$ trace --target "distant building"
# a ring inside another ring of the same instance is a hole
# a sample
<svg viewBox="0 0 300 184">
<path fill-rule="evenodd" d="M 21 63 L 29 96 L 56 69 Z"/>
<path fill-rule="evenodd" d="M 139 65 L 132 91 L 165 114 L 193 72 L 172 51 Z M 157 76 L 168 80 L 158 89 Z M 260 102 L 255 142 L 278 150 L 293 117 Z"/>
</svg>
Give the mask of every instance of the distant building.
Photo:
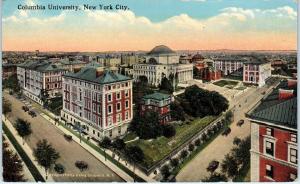
<svg viewBox="0 0 300 184">
<path fill-rule="evenodd" d="M 245 62 L 243 66 L 243 82 L 245 83 L 258 85 L 260 87 L 264 85 L 265 85 L 265 81 L 270 77 L 271 77 L 271 64 L 270 62 L 254 61 L 248 61 L 250 62 Z"/>
<path fill-rule="evenodd" d="M 209 66 L 203 69 L 202 78 L 204 80 L 210 81 L 214 80 L 218 80 L 221 79 L 222 75 L 221 71 L 219 70 L 217 70 L 213 67 Z"/>
<path fill-rule="evenodd" d="M 97 58 L 97 62 L 106 67 L 117 67 L 121 65 L 121 58 L 119 57 L 112 57 L 109 56 L 105 57 L 99 57 Z"/>
<path fill-rule="evenodd" d="M 16 64 L 4 63 L 2 65 L 2 79 L 6 79 L 15 74 L 17 74 L 17 66 Z"/>
<path fill-rule="evenodd" d="M 134 81 L 138 81 L 140 76 L 146 76 L 148 80 L 148 83 L 152 85 L 157 86 L 161 83 L 162 78 L 165 77 L 169 78 L 170 75 L 178 76 L 179 83 L 184 83 L 193 79 L 193 64 L 179 64 L 179 57 L 176 53 L 166 46 L 160 45 L 152 49 L 145 57 L 145 64 L 133 64 L 133 75 Z"/>
<path fill-rule="evenodd" d="M 18 65 L 17 70 L 17 75 L 19 84 L 22 89 L 24 94 L 28 97 L 40 104 L 43 104 L 42 97 L 46 92 L 49 96 L 49 99 L 61 95 L 62 83 L 62 76 L 66 71 L 66 70 L 50 62 L 45 61 L 41 62 L 33 61 L 29 61 Z"/>
<path fill-rule="evenodd" d="M 297 152 L 297 97 L 289 92 L 297 87 L 296 85 L 292 86 L 288 86 L 286 81 L 284 81 L 267 97 L 259 104 L 247 113 L 246 116 L 251 122 L 251 151 L 251 182 L 283 182 L 294 181 L 297 177 L 297 167 L 298 163 Z"/>
<path fill-rule="evenodd" d="M 93 64 L 86 67 L 75 73 L 68 73 L 63 76 L 63 108 L 61 112 L 61 120 L 68 124 L 70 124 L 79 129 L 90 137 L 99 140 L 106 136 L 110 138 L 114 138 L 125 134 L 133 116 L 132 97 L 132 82 L 131 78 L 118 74 L 109 70 L 103 70 L 102 65 Z"/>
<path fill-rule="evenodd" d="M 134 54 L 129 54 L 131 55 L 122 55 L 121 58 L 121 64 L 123 65 L 132 66 L 133 64 L 137 64 L 139 62 L 139 58 L 138 56 Z"/>
<path fill-rule="evenodd" d="M 87 64 L 85 62 L 78 60 L 73 61 L 67 60 L 61 60 L 56 63 L 56 64 L 60 66 L 64 69 L 68 71 L 73 72 L 77 70 L 77 71 L 86 66 Z"/>
<path fill-rule="evenodd" d="M 184 64 L 188 64 L 192 63 L 192 56 L 190 55 L 181 55 L 179 59 L 179 63 Z"/>
<path fill-rule="evenodd" d="M 170 108 L 171 100 L 171 96 L 169 95 L 157 92 L 155 93 L 144 96 L 142 100 L 141 111 L 140 111 L 142 116 L 143 115 L 147 112 L 152 111 L 157 112 L 159 116 L 159 120 L 161 124 L 164 124 L 170 121 L 171 121 Z"/>
<path fill-rule="evenodd" d="M 248 61 L 247 60 L 242 58 L 237 58 L 222 57 L 218 58 L 215 58 L 213 59 L 214 61 L 213 65 L 216 70 L 218 70 L 222 71 L 222 75 L 228 75 L 233 73 L 239 70 L 242 70 L 244 62 Z"/>
</svg>

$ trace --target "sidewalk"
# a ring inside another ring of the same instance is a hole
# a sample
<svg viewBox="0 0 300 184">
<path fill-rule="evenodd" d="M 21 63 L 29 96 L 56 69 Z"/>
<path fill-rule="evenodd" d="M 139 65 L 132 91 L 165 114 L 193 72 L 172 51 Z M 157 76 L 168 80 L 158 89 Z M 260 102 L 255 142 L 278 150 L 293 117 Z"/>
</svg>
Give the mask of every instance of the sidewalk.
<svg viewBox="0 0 300 184">
<path fill-rule="evenodd" d="M 19 144 L 23 149 L 31 160 L 41 174 L 45 180 L 45 181 L 50 182 L 54 182 L 54 180 L 51 175 L 50 176 L 48 172 L 48 176 L 47 181 L 45 178 L 46 174 L 44 168 L 38 164 L 38 163 L 35 159 L 33 155 L 33 152 L 26 142 L 23 145 L 23 141 L 21 137 L 20 137 L 10 121 L 3 115 L 2 116 L 2 120 L 14 136 L 15 134 L 15 138 Z"/>
<path fill-rule="evenodd" d="M 23 166 L 23 171 L 24 177 L 26 180 L 26 182 L 35 182 L 35 180 L 28 168 L 24 161 L 22 159 L 22 158 L 16 150 L 13 145 L 10 141 L 8 137 L 4 134 L 2 135 L 5 137 L 6 141 L 8 144 L 8 149 L 12 151 L 17 154 L 22 161 L 24 163 L 22 164 Z"/>
<path fill-rule="evenodd" d="M 80 140 L 77 136 L 73 136 L 73 140 L 80 145 L 108 167 L 116 173 L 127 182 L 134 182 L 133 178 L 110 161 L 107 158 L 105 162 L 105 157 L 101 154 L 82 141 L 80 144 Z M 71 134 L 73 133 L 66 129 L 64 127 L 55 125 L 55 121 L 53 119 L 57 116 L 52 113 L 48 111 L 45 113 L 39 114 L 45 119 L 50 122 L 58 128 L 58 129 L 67 134 Z M 136 167 L 134 173 L 138 176 L 144 180 L 148 182 L 156 182 L 156 180 L 148 176 L 141 171 Z M 119 163 L 121 164 L 133 172 L 134 167 L 130 164 L 124 160 L 120 159 Z M 106 154 L 113 158 L 113 152 L 109 150 L 106 150 Z M 96 143 L 90 139 L 90 142 L 96 145 L 97 147 L 97 143 Z"/>
</svg>

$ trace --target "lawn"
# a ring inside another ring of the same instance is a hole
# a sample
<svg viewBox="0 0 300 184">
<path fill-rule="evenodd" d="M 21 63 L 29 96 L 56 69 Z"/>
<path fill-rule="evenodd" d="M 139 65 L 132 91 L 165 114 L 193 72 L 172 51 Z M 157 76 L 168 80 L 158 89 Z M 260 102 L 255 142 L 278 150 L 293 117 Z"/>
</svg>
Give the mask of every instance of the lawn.
<svg viewBox="0 0 300 184">
<path fill-rule="evenodd" d="M 176 148 L 188 140 L 194 135 L 216 119 L 216 117 L 214 116 L 209 116 L 202 118 L 198 118 L 189 123 L 185 123 L 181 125 L 175 125 L 176 129 L 176 134 L 175 136 L 171 138 L 167 138 L 162 136 L 156 139 L 152 140 L 140 140 L 142 139 L 132 142 L 128 143 L 128 145 L 137 145 L 144 151 L 145 157 L 145 161 L 143 165 L 149 168 L 156 162 L 162 159 L 170 153 Z"/>
<path fill-rule="evenodd" d="M 217 86 L 223 87 L 227 85 L 232 86 L 233 86 L 233 87 L 237 85 L 239 83 L 236 81 L 225 80 L 221 80 L 213 83 L 215 85 L 219 85 Z"/>
</svg>

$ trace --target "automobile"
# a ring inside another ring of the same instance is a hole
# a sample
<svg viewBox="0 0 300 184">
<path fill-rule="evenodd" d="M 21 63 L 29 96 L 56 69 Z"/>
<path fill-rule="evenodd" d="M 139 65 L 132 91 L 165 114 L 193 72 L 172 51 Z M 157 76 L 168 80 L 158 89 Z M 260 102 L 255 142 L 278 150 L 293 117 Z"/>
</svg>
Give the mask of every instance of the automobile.
<svg viewBox="0 0 300 184">
<path fill-rule="evenodd" d="M 242 119 L 237 122 L 237 126 L 241 127 L 244 123 L 244 120 Z"/>
<path fill-rule="evenodd" d="M 32 111 L 27 112 L 30 113 L 28 114 L 32 116 L 30 117 L 36 117 L 37 116 L 35 112 L 31 110 Z"/>
<path fill-rule="evenodd" d="M 226 135 L 230 134 L 231 130 L 232 129 L 228 127 L 226 128 L 225 129 L 222 134 L 224 136 L 228 136 Z"/>
<path fill-rule="evenodd" d="M 207 171 L 212 172 L 214 172 L 218 167 L 219 166 L 219 162 L 214 160 L 210 162 L 207 168 Z"/>
<path fill-rule="evenodd" d="M 29 108 L 26 106 L 22 106 L 22 108 L 25 112 L 29 111 Z"/>
</svg>

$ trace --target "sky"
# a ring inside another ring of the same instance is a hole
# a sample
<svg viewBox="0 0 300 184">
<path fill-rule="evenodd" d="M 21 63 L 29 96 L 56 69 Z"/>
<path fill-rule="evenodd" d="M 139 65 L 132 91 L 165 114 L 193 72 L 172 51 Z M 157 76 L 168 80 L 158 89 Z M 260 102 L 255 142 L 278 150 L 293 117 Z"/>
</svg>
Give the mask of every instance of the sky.
<svg viewBox="0 0 300 184">
<path fill-rule="evenodd" d="M 125 51 L 150 50 L 157 45 L 166 45 L 175 50 L 211 50 L 222 49 L 245 50 L 297 50 L 297 5 L 296 0 L 100 0 L 5 0 L 2 5 L 3 45 L 3 51 L 31 51 L 35 50 L 46 51 Z M 82 8 L 84 4 L 97 6 L 101 4 L 106 5 L 110 4 L 114 6 L 118 4 L 130 7 L 128 11 L 118 10 L 109 11 L 99 10 L 83 10 L 79 11 L 65 10 L 17 10 L 18 5 L 42 5 L 47 6 L 48 4 L 59 5 L 78 5 Z"/>
</svg>

